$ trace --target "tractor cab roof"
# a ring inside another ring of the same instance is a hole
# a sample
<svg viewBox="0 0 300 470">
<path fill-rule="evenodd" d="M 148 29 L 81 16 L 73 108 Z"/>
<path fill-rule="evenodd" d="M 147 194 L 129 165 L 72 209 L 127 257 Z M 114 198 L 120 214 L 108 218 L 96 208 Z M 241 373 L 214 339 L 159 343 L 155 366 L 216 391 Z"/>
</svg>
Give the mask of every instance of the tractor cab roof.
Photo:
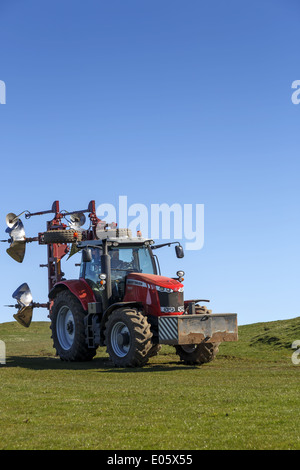
<svg viewBox="0 0 300 470">
<path fill-rule="evenodd" d="M 133 237 L 130 229 L 113 229 L 111 230 L 105 230 L 97 231 L 97 235 L 98 239 L 94 240 L 88 240 L 79 242 L 76 246 L 80 249 L 84 248 L 87 246 L 91 247 L 94 246 L 101 246 L 105 240 L 108 246 L 129 245 L 153 245 L 154 241 L 151 239 L 147 239 L 140 236 Z"/>
</svg>

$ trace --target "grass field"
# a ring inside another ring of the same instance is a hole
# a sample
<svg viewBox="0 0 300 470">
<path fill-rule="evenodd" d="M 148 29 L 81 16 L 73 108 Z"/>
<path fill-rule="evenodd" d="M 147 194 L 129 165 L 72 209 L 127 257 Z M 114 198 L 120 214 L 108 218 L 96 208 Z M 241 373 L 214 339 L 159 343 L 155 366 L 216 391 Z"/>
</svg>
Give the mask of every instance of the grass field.
<svg viewBox="0 0 300 470">
<path fill-rule="evenodd" d="M 300 425 L 299 414 L 300 404 L 299 383 L 300 365 L 293 364 L 291 344 L 296 340 L 300 340 L 300 318 L 289 320 L 240 326 L 238 343 L 222 343 L 218 356 L 212 363 L 201 366 L 183 366 L 178 360 L 173 348 L 165 346 L 157 356 L 151 359 L 146 367 L 139 369 L 120 369 L 112 367 L 103 347 L 100 349 L 95 359 L 89 363 L 65 363 L 55 357 L 48 322 L 33 322 L 29 329 L 25 329 L 16 322 L 0 324 L 0 339 L 6 343 L 6 365 L 0 365 L 0 449 L 41 449 L 171 450 L 220 449 L 300 449 Z"/>
</svg>

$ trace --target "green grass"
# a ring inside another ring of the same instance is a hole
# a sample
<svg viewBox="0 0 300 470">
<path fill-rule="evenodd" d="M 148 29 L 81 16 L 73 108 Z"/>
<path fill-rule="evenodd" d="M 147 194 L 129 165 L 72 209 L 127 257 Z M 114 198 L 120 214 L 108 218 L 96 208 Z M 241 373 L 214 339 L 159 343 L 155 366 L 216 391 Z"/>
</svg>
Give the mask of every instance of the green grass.
<svg viewBox="0 0 300 470">
<path fill-rule="evenodd" d="M 246 449 L 300 449 L 300 423 L 298 418 L 300 406 L 299 383 L 300 365 L 293 365 L 291 344 L 296 340 L 300 340 L 300 318 L 289 320 L 240 326 L 238 343 L 223 343 L 216 359 L 212 363 L 201 366 L 183 366 L 178 360 L 173 348 L 165 346 L 157 357 L 152 358 L 146 367 L 139 369 L 119 369 L 112 366 L 103 348 L 99 349 L 97 357 L 89 363 L 64 363 L 55 357 L 48 322 L 33 322 L 29 329 L 25 329 L 16 323 L 0 323 L 0 339 L 6 342 L 7 365 L 0 365 L 0 449 L 78 449 L 143 450 Z"/>
</svg>

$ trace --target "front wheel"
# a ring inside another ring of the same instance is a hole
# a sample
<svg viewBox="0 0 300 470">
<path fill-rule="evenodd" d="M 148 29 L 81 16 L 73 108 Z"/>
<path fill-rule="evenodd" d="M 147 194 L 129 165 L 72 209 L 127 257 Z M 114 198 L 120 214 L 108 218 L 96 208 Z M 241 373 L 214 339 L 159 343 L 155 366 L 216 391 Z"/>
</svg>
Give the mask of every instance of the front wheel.
<svg viewBox="0 0 300 470">
<path fill-rule="evenodd" d="M 64 361 L 89 361 L 96 355 L 96 349 L 92 348 L 88 348 L 86 341 L 85 326 L 84 320 L 86 315 L 86 313 L 77 298 L 70 291 L 62 291 L 55 297 L 51 313 L 51 327 L 52 332 L 53 346 L 56 350 L 57 355 Z"/>
<path fill-rule="evenodd" d="M 187 345 L 175 345 L 176 354 L 179 354 L 180 360 L 189 365 L 194 365 L 198 364 L 198 365 L 210 362 L 214 359 L 219 350 L 219 343 L 204 343 L 204 342 L 197 345 L 193 344 Z"/>
<path fill-rule="evenodd" d="M 142 313 L 135 309 L 127 308 L 122 309 L 117 309 L 111 313 L 105 326 L 105 342 L 107 347 L 107 351 L 114 365 L 118 367 L 141 367 L 147 363 L 153 346 L 151 339 L 152 335 L 149 324 L 146 317 Z"/>
</svg>

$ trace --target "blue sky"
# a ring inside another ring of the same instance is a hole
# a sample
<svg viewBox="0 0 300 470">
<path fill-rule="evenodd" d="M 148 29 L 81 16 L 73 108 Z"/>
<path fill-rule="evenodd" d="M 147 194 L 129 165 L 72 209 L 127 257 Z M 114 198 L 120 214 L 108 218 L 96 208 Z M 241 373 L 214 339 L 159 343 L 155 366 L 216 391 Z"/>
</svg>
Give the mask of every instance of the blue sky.
<svg viewBox="0 0 300 470">
<path fill-rule="evenodd" d="M 205 208 L 205 243 L 200 251 L 187 251 L 183 260 L 176 260 L 173 248 L 161 249 L 161 268 L 166 275 L 173 276 L 178 269 L 185 269 L 185 296 L 191 298 L 199 297 L 211 299 L 210 307 L 216 312 L 237 312 L 240 325 L 300 316 L 298 301 L 299 279 L 299 142 L 300 106 L 292 103 L 292 81 L 300 79 L 298 54 L 300 5 L 294 0 L 241 1 L 115 0 L 66 0 L 36 1 L 0 0 L 0 79 L 6 83 L 6 105 L 0 105 L 1 206 L 0 215 L 5 239 L 5 215 L 9 212 L 50 210 L 53 200 L 60 200 L 62 209 L 73 210 L 87 207 L 89 201 L 117 204 L 120 195 L 127 195 L 129 204 L 202 204 Z M 21 266 L 6 255 L 6 244 L 1 244 L 1 304 L 11 303 L 11 293 L 23 282 L 29 282 L 35 301 L 44 302 L 47 298 L 47 272 L 38 265 L 47 261 L 45 247 L 29 244 L 24 262 Z M 25 221 L 26 235 L 30 237 L 45 229 L 46 216 Z M 72 278 L 79 272 L 71 259 L 65 266 L 65 273 Z M 12 321 L 12 310 L 2 307 L 0 321 Z M 45 310 L 34 310 L 34 320 L 46 319 Z"/>
</svg>

